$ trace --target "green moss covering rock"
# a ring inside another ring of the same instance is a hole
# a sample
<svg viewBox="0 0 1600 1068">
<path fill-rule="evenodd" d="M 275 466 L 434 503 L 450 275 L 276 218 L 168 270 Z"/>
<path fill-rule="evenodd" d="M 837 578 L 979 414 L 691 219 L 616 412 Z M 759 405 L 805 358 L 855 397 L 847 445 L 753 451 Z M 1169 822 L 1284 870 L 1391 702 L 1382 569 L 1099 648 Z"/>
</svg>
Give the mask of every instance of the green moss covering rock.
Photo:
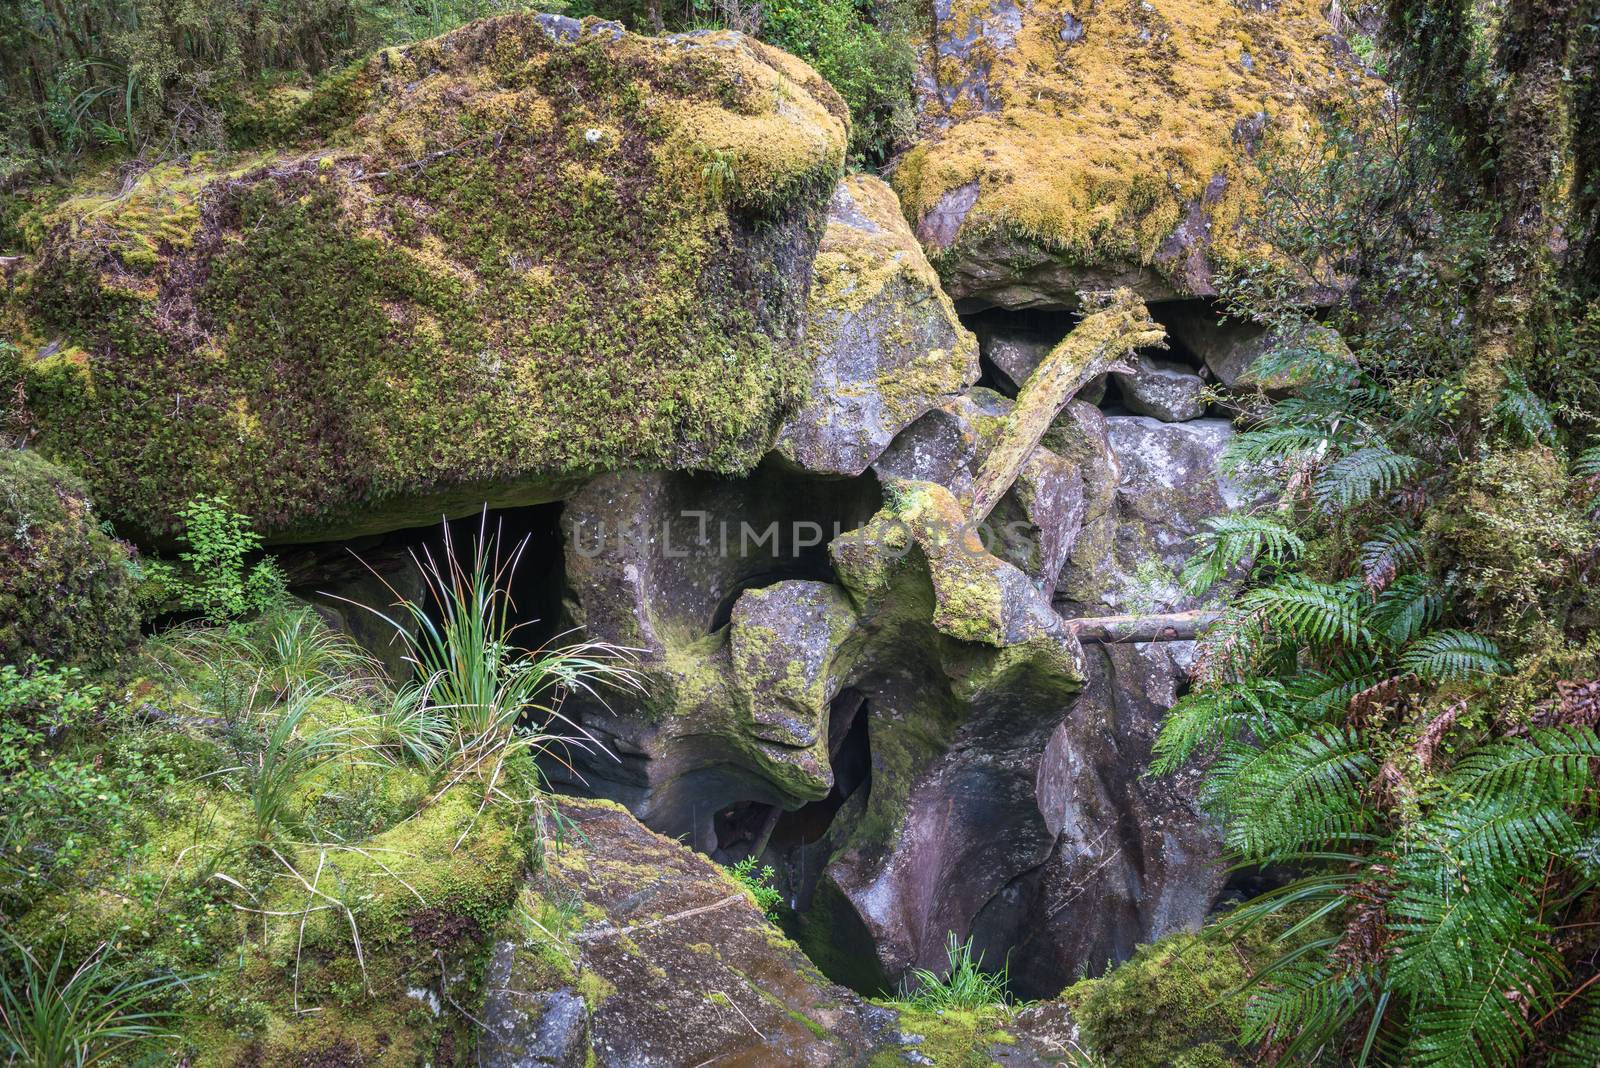
<svg viewBox="0 0 1600 1068">
<path fill-rule="evenodd" d="M 248 156 L 194 158 L 86 187 L 30 223 L 41 239 L 1 327 L 14 343 L 40 450 L 87 474 L 109 514 L 148 536 L 168 533 L 176 506 L 199 492 L 221 492 L 280 540 L 328 538 L 430 522 L 444 513 L 552 499 L 592 472 L 631 465 L 743 473 L 762 455 L 810 376 L 798 345 L 811 261 L 843 155 L 847 122 L 840 98 L 801 61 L 734 33 L 638 38 L 607 24 L 519 14 L 476 23 L 438 39 L 380 53 L 333 79 L 296 107 L 280 128 L 320 131 L 317 141 Z"/>
<path fill-rule="evenodd" d="M 1010 307 L 1073 306 L 1078 290 L 1130 285 L 1150 300 L 1210 292 L 1213 263 L 1257 252 L 1238 225 L 1254 202 L 1260 178 L 1249 156 L 1267 134 L 1302 137 L 1316 106 L 1372 84 L 1314 0 L 1253 4 L 1222 0 L 1115 0 L 1089 5 L 1058 0 L 959 0 L 937 6 L 927 53 L 930 76 L 923 90 L 924 135 L 895 169 L 893 184 L 954 298 Z"/>
<path fill-rule="evenodd" d="M 83 481 L 30 450 L 0 450 L 0 662 L 21 662 L 31 654 L 56 661 L 108 666 L 137 639 L 139 619 L 127 549 L 101 529 Z"/>
<path fill-rule="evenodd" d="M 1240 951 L 1224 939 L 1181 932 L 1141 948 L 1131 959 L 1097 979 L 1080 981 L 1062 994 L 1080 1028 L 1084 1046 L 1118 1068 L 1225 1068 L 1246 1063 L 1235 1043 L 1243 1017 L 1243 997 L 1230 997 L 1250 976 Z"/>
</svg>

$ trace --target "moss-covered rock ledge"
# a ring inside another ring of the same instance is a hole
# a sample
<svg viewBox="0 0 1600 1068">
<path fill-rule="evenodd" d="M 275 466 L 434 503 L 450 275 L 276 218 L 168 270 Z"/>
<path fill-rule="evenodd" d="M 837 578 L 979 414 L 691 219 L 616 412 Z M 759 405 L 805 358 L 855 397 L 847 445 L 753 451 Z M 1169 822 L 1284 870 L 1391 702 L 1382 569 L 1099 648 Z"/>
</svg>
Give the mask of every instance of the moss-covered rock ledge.
<svg viewBox="0 0 1600 1068">
<path fill-rule="evenodd" d="M 37 448 L 85 475 L 106 512 L 128 529 L 159 537 L 182 501 L 199 492 L 223 492 L 280 540 L 345 536 L 435 520 L 440 513 L 550 499 L 593 471 L 633 465 L 741 473 L 757 461 L 809 378 L 798 344 L 811 267 L 829 195 L 841 170 L 848 118 L 838 95 L 801 61 L 734 32 L 645 39 L 600 22 L 518 14 L 479 22 L 434 40 L 382 52 L 340 74 L 266 126 L 316 138 L 247 155 L 187 158 L 129 178 L 111 173 L 25 222 L 36 247 L 0 323 L 23 381 Z"/>
</svg>

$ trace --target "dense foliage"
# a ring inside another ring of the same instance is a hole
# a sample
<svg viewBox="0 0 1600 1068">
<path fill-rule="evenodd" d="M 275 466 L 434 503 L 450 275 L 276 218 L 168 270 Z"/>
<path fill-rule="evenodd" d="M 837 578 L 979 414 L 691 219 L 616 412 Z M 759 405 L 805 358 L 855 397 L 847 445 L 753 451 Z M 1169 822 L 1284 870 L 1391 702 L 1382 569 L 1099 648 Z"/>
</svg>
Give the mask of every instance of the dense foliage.
<svg viewBox="0 0 1600 1068">
<path fill-rule="evenodd" d="M 1205 794 L 1241 862 L 1293 875 L 1223 922 L 1234 929 L 1291 920 L 1275 958 L 1253 976 L 1241 1032 L 1274 1059 L 1321 1064 L 1590 1065 L 1600 1059 L 1600 863 L 1600 637 L 1596 565 L 1600 560 L 1600 407 L 1595 401 L 1594 299 L 1592 185 L 1562 183 L 1548 152 L 1589 153 L 1572 128 L 1589 119 L 1567 105 L 1593 93 L 1597 5 L 1510 4 L 1492 35 L 1454 19 L 1469 6 L 1398 3 L 1390 15 L 1396 46 L 1389 63 L 1410 93 L 1386 113 L 1331 116 L 1318 149 L 1272 152 L 1259 234 L 1278 254 L 1276 265 L 1238 270 L 1228 284 L 1229 311 L 1272 329 L 1283 342 L 1254 378 L 1303 383 L 1294 396 L 1253 406 L 1224 466 L 1270 493 L 1257 513 L 1211 521 L 1183 578 L 1195 593 L 1242 574 L 1248 579 L 1203 643 L 1194 690 L 1175 707 L 1159 740 L 1162 771 L 1207 756 Z M 1327 317 L 1351 346 L 1348 355 L 1307 344 L 1306 286 L 1341 295 Z M 1567 70 L 1564 83 L 1544 79 L 1550 64 Z"/>
</svg>

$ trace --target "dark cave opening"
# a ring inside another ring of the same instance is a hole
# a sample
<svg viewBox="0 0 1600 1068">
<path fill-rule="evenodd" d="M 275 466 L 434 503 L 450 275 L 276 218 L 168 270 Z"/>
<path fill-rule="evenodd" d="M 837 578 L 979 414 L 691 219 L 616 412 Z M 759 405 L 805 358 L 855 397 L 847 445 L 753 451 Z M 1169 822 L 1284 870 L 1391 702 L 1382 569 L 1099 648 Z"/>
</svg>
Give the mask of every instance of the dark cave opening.
<svg viewBox="0 0 1600 1068">
<path fill-rule="evenodd" d="M 430 616 L 437 617 L 437 606 L 420 572 L 427 567 L 448 570 L 451 553 L 461 569 L 472 569 L 481 540 L 508 567 L 518 646 L 535 650 L 555 639 L 563 630 L 562 602 L 565 591 L 561 501 L 538 505 L 488 510 L 446 521 L 353 540 L 299 545 L 274 550 L 288 578 L 291 594 L 312 604 L 334 629 L 345 633 L 382 662 L 397 681 L 406 676 L 392 628 L 375 613 L 381 612 L 399 621 L 393 610 L 400 598 L 423 602 Z"/>
</svg>

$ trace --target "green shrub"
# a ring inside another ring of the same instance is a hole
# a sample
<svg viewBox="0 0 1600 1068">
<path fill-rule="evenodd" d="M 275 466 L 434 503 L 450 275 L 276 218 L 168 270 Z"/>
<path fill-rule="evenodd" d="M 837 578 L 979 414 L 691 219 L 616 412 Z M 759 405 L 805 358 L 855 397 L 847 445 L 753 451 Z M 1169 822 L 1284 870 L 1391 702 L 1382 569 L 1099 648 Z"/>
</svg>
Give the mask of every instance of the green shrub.
<svg viewBox="0 0 1600 1068">
<path fill-rule="evenodd" d="M 850 153 L 857 163 L 882 163 L 913 131 L 915 122 L 913 88 L 916 60 L 910 37 L 914 15 L 905 0 L 884 0 L 876 4 L 854 0 L 774 0 L 765 6 L 761 38 L 808 61 L 836 88 L 849 106 L 852 122 Z"/>
<path fill-rule="evenodd" d="M 747 857 L 726 868 L 729 875 L 752 895 L 757 905 L 769 918 L 776 919 L 783 899 L 781 893 L 771 884 L 776 873 L 770 865 L 757 866 L 758 862 L 755 857 Z"/>
<path fill-rule="evenodd" d="M 107 666 L 128 649 L 139 633 L 133 580 L 126 548 L 101 530 L 83 485 L 77 478 L 28 450 L 0 450 L 0 662 L 20 662 L 30 653 L 61 662 Z"/>
<path fill-rule="evenodd" d="M 185 566 L 182 573 L 161 562 L 153 562 L 145 567 L 145 576 L 185 611 L 195 613 L 209 624 L 221 624 L 248 614 L 262 613 L 283 603 L 287 584 L 274 559 L 266 556 L 247 566 L 247 561 L 260 551 L 261 536 L 252 529 L 248 517 L 232 509 L 225 496 L 200 496 L 191 500 L 179 513 L 185 528 L 183 538 L 188 547 L 178 556 Z"/>
</svg>

